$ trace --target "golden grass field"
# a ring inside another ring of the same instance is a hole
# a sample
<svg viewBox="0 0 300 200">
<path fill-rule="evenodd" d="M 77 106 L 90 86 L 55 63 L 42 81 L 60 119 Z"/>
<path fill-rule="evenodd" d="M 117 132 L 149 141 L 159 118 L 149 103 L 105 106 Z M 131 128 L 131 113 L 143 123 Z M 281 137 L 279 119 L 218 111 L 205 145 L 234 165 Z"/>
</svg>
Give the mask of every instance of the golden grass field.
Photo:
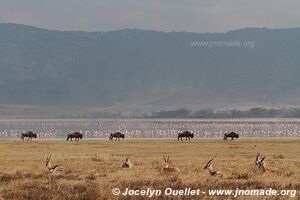
<svg viewBox="0 0 300 200">
<path fill-rule="evenodd" d="M 203 195 L 197 197 L 185 196 L 178 197 L 156 196 L 151 198 L 136 196 L 125 197 L 119 196 L 112 196 L 111 189 L 117 187 L 122 191 L 126 188 L 135 189 L 145 189 L 149 187 L 153 189 L 164 189 L 168 187 L 175 189 L 184 189 L 185 187 L 204 190 L 213 189 L 267 189 L 297 189 L 297 196 L 292 199 L 299 199 L 300 183 L 300 139 L 274 139 L 225 141 L 212 139 L 208 140 L 195 139 L 190 141 L 164 140 L 123 140 L 119 141 L 97 140 L 92 141 L 84 140 L 78 143 L 74 142 L 38 140 L 29 141 L 11 140 L 0 141 L 0 199 L 26 199 L 30 200 L 67 199 L 71 200 L 82 199 L 182 199 L 235 199 L 231 197 L 223 197 Z M 278 167 L 279 171 L 274 174 L 261 174 L 254 163 L 257 151 L 266 156 L 266 160 L 270 166 Z M 214 168 L 223 172 L 224 178 L 213 177 L 203 168 L 208 160 L 215 156 Z M 165 173 L 160 169 L 164 166 L 163 155 L 170 155 L 170 161 L 180 169 L 180 173 Z M 52 154 L 51 164 L 61 164 L 67 169 L 63 172 L 50 172 L 45 165 L 45 158 L 48 153 Z M 121 168 L 122 163 L 128 155 L 134 165 L 132 169 L 125 169 Z M 240 197 L 237 199 L 266 199 L 266 197 Z M 276 196 L 268 199 L 289 199 L 288 197 Z"/>
</svg>

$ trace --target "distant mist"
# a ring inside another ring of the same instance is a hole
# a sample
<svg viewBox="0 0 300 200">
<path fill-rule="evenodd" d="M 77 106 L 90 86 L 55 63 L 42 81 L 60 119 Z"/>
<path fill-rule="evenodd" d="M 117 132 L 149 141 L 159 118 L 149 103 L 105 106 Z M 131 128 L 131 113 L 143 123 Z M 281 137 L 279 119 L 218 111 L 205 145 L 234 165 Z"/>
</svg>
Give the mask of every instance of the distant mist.
<svg viewBox="0 0 300 200">
<path fill-rule="evenodd" d="M 126 112 L 131 114 L 167 110 L 175 110 L 181 107 L 194 110 L 213 108 L 225 108 L 254 107 L 258 106 L 267 107 L 299 106 L 300 94 L 300 28 L 288 29 L 263 29 L 249 28 L 223 33 L 211 33 L 203 34 L 183 32 L 165 32 L 138 30 L 123 30 L 107 32 L 67 32 L 46 30 L 28 26 L 13 24 L 0 24 L 0 106 L 0 116 L 4 111 L 9 113 L 8 106 L 32 106 L 38 108 L 35 113 L 52 112 L 77 114 L 97 111 L 112 113 Z M 254 46 L 245 46 L 242 42 L 253 42 Z M 232 46 L 233 41 L 240 42 L 241 46 Z M 215 43 L 215 45 L 205 46 L 205 42 Z M 16 115 L 19 109 L 15 109 Z"/>
</svg>

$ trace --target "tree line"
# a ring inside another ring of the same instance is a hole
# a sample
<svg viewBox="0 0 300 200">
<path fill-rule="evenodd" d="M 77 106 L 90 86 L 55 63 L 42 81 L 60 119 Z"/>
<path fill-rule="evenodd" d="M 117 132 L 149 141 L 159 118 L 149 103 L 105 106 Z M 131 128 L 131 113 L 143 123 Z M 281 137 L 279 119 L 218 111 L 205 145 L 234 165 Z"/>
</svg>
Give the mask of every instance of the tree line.
<svg viewBox="0 0 300 200">
<path fill-rule="evenodd" d="M 152 114 L 144 117 L 157 118 L 299 118 L 300 116 L 300 108 L 281 108 L 277 109 L 271 108 L 270 109 L 264 108 L 255 107 L 247 110 L 232 109 L 230 110 L 223 110 L 203 109 L 202 110 L 194 111 L 184 108 L 180 108 L 176 110 L 161 111 L 157 112 L 152 112 Z"/>
</svg>

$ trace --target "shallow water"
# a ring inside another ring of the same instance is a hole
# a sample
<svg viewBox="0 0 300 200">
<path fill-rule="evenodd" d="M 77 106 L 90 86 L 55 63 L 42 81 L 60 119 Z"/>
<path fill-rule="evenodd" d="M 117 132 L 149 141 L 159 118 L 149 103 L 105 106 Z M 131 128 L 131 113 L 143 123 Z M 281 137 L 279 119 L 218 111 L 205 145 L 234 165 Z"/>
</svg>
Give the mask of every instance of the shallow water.
<svg viewBox="0 0 300 200">
<path fill-rule="evenodd" d="M 108 138 L 110 133 L 118 131 L 125 133 L 126 138 L 175 138 L 179 132 L 187 130 L 194 132 L 196 137 L 207 138 L 222 138 L 224 133 L 233 131 L 239 133 L 242 138 L 279 137 L 300 137 L 300 119 L 81 119 L 44 119 L 30 119 L 22 120 L 0 119 L 0 138 L 5 139 L 16 138 L 20 138 L 21 133 L 31 130 L 37 133 L 39 139 L 52 139 L 65 138 L 67 133 L 78 131 L 84 134 L 84 138 L 99 139 Z"/>
</svg>

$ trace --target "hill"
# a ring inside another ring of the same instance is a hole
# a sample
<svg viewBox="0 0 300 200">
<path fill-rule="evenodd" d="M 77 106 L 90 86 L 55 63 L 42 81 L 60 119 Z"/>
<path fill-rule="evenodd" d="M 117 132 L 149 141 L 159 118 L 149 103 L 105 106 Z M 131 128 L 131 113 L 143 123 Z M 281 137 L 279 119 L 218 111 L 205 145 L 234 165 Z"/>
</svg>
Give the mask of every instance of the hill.
<svg viewBox="0 0 300 200">
<path fill-rule="evenodd" d="M 182 107 L 193 108 L 264 105 L 275 106 L 288 105 L 299 106 L 300 94 L 300 28 L 282 29 L 249 28 L 221 33 L 164 32 L 143 30 L 121 30 L 106 32 L 54 31 L 29 26 L 14 24 L 0 24 L 0 105 L 18 105 L 48 107 L 54 106 L 63 107 L 70 106 L 88 108 L 110 108 L 114 110 L 131 110 L 135 108 L 154 109 L 169 109 Z M 251 42 L 252 46 L 228 46 L 228 42 Z M 208 42 L 215 45 L 209 47 L 204 44 Z"/>
</svg>

